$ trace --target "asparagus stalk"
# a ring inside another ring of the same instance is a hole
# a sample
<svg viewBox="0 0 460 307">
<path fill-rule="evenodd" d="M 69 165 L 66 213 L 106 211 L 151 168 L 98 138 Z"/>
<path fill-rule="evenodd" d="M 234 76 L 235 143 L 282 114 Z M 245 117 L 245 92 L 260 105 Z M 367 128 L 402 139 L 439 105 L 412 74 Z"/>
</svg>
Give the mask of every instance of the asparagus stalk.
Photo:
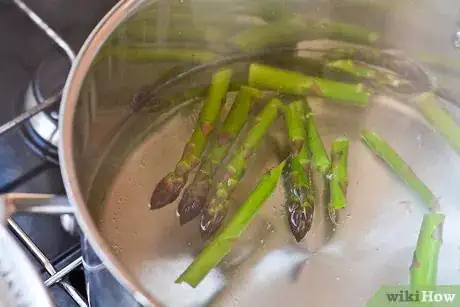
<svg viewBox="0 0 460 307">
<path fill-rule="evenodd" d="M 410 80 L 410 88 L 423 89 L 430 88 L 431 84 L 430 80 L 423 69 L 413 61 L 391 54 L 383 52 L 379 49 L 371 48 L 345 47 L 343 48 L 335 48 L 328 51 L 323 57 L 325 60 L 332 61 L 347 59 L 351 59 L 355 61 L 368 63 L 369 64 L 382 67 L 395 72 L 402 79 L 400 83 L 409 83 L 405 80 Z M 406 84 L 399 84 L 397 82 L 392 86 L 408 85 Z"/>
<path fill-rule="evenodd" d="M 204 248 L 197 257 L 177 279 L 176 283 L 187 282 L 191 287 L 196 287 L 214 267 L 218 265 L 225 256 L 230 252 L 232 247 L 235 242 L 241 235 L 263 205 L 273 192 L 276 186 L 285 164 L 284 160 L 281 164 L 266 173 L 260 180 L 256 188 L 254 189 L 246 200 L 239 208 L 229 222 Z"/>
<path fill-rule="evenodd" d="M 444 214 L 431 212 L 424 216 L 417 243 L 417 246 L 415 250 L 412 264 L 410 268 L 410 278 L 412 287 L 432 287 L 436 286 L 437 270 L 438 258 L 442 241 L 442 233 L 445 216 Z"/>
<path fill-rule="evenodd" d="M 393 148 L 391 148 L 381 136 L 375 132 L 367 131 L 362 131 L 362 137 L 364 141 L 374 152 L 377 155 L 415 192 L 419 195 L 429 208 L 437 208 L 437 200 L 433 193 L 428 188 L 415 174 L 411 168 L 407 165 Z"/>
<path fill-rule="evenodd" d="M 178 208 L 180 223 L 182 225 L 190 221 L 199 215 L 206 202 L 212 183 L 212 177 L 226 156 L 234 140 L 238 135 L 248 119 L 253 97 L 258 94 L 259 98 L 261 93 L 254 89 L 242 86 L 223 124 L 217 132 L 216 137 L 209 153 L 202 163 L 200 168 L 191 185 L 185 189 Z"/>
<path fill-rule="evenodd" d="M 230 39 L 232 43 L 233 43 L 241 49 L 247 51 L 259 49 L 272 46 L 291 44 L 294 44 L 301 40 L 305 33 L 305 26 L 295 20 L 279 20 L 281 21 L 276 21 L 260 26 L 255 26 L 240 32 Z"/>
<path fill-rule="evenodd" d="M 451 116 L 449 113 L 442 108 L 437 105 L 435 94 L 427 92 L 420 95 L 415 98 L 415 103 L 418 108 L 420 112 L 431 124 L 445 139 L 450 145 L 453 149 L 460 153 L 460 127 Z"/>
<path fill-rule="evenodd" d="M 280 100 L 273 98 L 256 117 L 253 125 L 249 131 L 244 142 L 241 147 L 234 155 L 226 166 L 226 174 L 222 180 L 217 185 L 216 192 L 208 205 L 203 211 L 200 230 L 203 238 L 207 238 L 214 234 L 220 228 L 227 213 L 228 207 L 228 198 L 244 174 L 249 158 L 254 154 L 255 150 L 273 122 L 277 117 L 279 108 L 281 104 Z"/>
<path fill-rule="evenodd" d="M 304 101 L 294 101 L 284 109 L 284 112 L 289 139 L 291 146 L 291 155 L 283 171 L 284 184 L 286 192 L 286 206 L 288 220 L 291 230 L 297 242 L 301 241 L 312 226 L 315 201 L 315 190 L 313 182 L 313 178 L 310 155 L 307 146 L 305 128 L 305 118 Z"/>
<path fill-rule="evenodd" d="M 325 38 L 347 42 L 360 44 L 367 45 L 375 45 L 378 41 L 380 37 L 378 33 L 365 28 L 350 24 L 334 22 L 326 19 L 307 20 L 306 24 L 310 33 L 313 38 Z"/>
<path fill-rule="evenodd" d="M 348 154 L 349 140 L 346 138 L 340 138 L 333 141 L 332 146 L 331 155 L 332 165 L 330 177 L 329 188 L 330 195 L 328 207 L 329 216 L 332 222 L 336 223 L 337 213 L 336 215 L 337 210 L 345 208 L 348 183 L 347 169 L 348 167 Z"/>
<path fill-rule="evenodd" d="M 306 127 L 308 142 L 308 147 L 311 153 L 312 159 L 313 164 L 319 173 L 323 175 L 327 175 L 331 167 L 331 163 L 326 150 L 319 134 L 314 115 L 311 110 L 307 105 L 306 115 L 306 119 L 305 123 Z"/>
<path fill-rule="evenodd" d="M 199 63 L 212 61 L 217 59 L 219 57 L 216 53 L 199 50 L 189 49 L 189 50 L 169 48 L 162 48 L 152 44 L 134 44 L 132 45 L 124 46 L 120 45 L 114 46 L 110 46 L 104 49 L 104 50 L 97 60 L 110 56 L 131 61 L 149 61 L 153 60 L 162 61 L 182 61 Z"/>
<path fill-rule="evenodd" d="M 221 106 L 229 86 L 232 74 L 232 70 L 228 69 L 222 69 L 213 75 L 210 89 L 206 98 L 197 124 L 190 139 L 187 144 L 180 160 L 176 165 L 175 170 L 166 175 L 157 185 L 154 190 L 151 198 L 150 205 L 150 209 L 159 209 L 174 201 L 179 195 L 187 180 L 189 174 L 198 164 L 202 153 L 205 148 L 209 135 L 214 128 L 215 123 L 220 114 Z"/>
<path fill-rule="evenodd" d="M 380 87 L 384 86 L 397 87 L 403 83 L 407 83 L 407 81 L 400 78 L 393 72 L 381 70 L 371 67 L 371 66 L 348 59 L 344 59 L 326 63 L 327 67 L 351 74 L 352 75 L 361 79 L 373 81 L 373 85 Z"/>
<path fill-rule="evenodd" d="M 317 39 L 326 38 L 340 40 L 345 42 L 365 44 L 366 45 L 374 45 L 380 36 L 375 32 L 356 26 L 342 23 L 338 23 L 323 19 L 319 20 L 307 19 L 299 15 L 292 18 L 273 21 L 265 25 L 252 27 L 237 34 L 230 40 L 243 50 L 250 50 L 259 49 L 271 46 L 276 46 L 290 44 L 294 44 L 306 39 Z"/>
<path fill-rule="evenodd" d="M 284 70 L 263 65 L 257 64 L 251 64 L 249 71 L 249 85 L 255 87 L 270 89 L 289 94 L 302 95 L 312 94 L 320 97 L 337 101 L 341 101 L 349 103 L 353 105 L 362 106 L 366 105 L 369 101 L 371 94 L 370 90 L 362 84 L 347 84 L 338 82 L 304 75 L 296 72 Z"/>
</svg>

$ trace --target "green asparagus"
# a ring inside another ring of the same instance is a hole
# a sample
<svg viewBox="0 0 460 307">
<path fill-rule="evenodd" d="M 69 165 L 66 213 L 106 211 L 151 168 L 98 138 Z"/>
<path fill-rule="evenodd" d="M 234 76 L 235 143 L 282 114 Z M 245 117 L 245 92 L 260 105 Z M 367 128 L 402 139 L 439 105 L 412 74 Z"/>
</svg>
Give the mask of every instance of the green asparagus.
<svg viewBox="0 0 460 307">
<path fill-rule="evenodd" d="M 226 166 L 226 174 L 222 180 L 218 182 L 216 191 L 209 204 L 204 208 L 201 220 L 201 225 L 200 229 L 203 238 L 207 238 L 211 236 L 220 228 L 227 213 L 228 207 L 228 198 L 244 174 L 249 158 L 254 154 L 255 150 L 273 122 L 277 117 L 280 106 L 282 104 L 280 100 L 273 98 L 256 117 L 253 125 L 249 131 L 244 142 L 241 147 L 234 155 Z"/>
<path fill-rule="evenodd" d="M 300 100 L 292 103 L 284 108 L 284 112 L 288 135 L 291 146 L 291 155 L 288 159 L 285 167 L 283 171 L 284 184 L 286 193 L 286 202 L 285 206 L 288 214 L 287 216 L 290 227 L 295 239 L 299 242 L 303 239 L 312 226 L 315 201 L 315 188 L 313 182 L 313 176 L 311 162 L 305 130 L 305 118 L 304 101 Z"/>
<path fill-rule="evenodd" d="M 98 62 L 104 58 L 111 56 L 122 59 L 132 61 L 150 61 L 154 60 L 163 61 L 183 61 L 197 63 L 207 62 L 215 60 L 218 58 L 218 54 L 206 51 L 189 49 L 185 51 L 182 49 L 166 48 L 162 48 L 153 44 L 131 44 L 133 45 L 123 46 L 119 45 L 106 47 L 98 57 Z"/>
<path fill-rule="evenodd" d="M 244 203 L 242 204 L 226 226 L 207 244 L 197 257 L 177 279 L 176 283 L 187 282 L 191 287 L 196 287 L 214 267 L 218 265 L 226 255 L 230 252 L 232 247 L 235 242 L 241 235 L 263 205 L 273 192 L 276 186 L 285 164 L 284 160 L 282 163 L 265 174 L 260 180 L 256 188 L 251 193 Z"/>
<path fill-rule="evenodd" d="M 223 124 L 216 133 L 216 138 L 213 143 L 209 153 L 202 163 L 198 172 L 190 186 L 186 188 L 179 203 L 178 212 L 181 225 L 185 224 L 195 218 L 201 213 L 202 209 L 206 202 L 208 194 L 212 184 L 212 177 L 228 153 L 230 147 L 235 139 L 238 135 L 248 119 L 252 103 L 253 98 L 260 97 L 261 93 L 254 89 L 242 86 Z"/>
<path fill-rule="evenodd" d="M 329 190 L 330 194 L 328 210 L 331 221 L 335 223 L 337 222 L 337 210 L 345 208 L 347 201 L 346 199 L 348 183 L 348 177 L 347 173 L 348 163 L 348 154 L 349 140 L 346 138 L 341 138 L 334 140 L 332 144 L 331 157 L 332 164 L 329 185 Z"/>
<path fill-rule="evenodd" d="M 415 98 L 415 103 L 421 113 L 445 139 L 450 145 L 453 149 L 460 153 L 460 127 L 448 112 L 441 108 L 437 103 L 435 94 L 427 92 L 423 93 Z"/>
<path fill-rule="evenodd" d="M 394 73 L 399 77 L 394 82 L 392 86 L 395 89 L 414 92 L 430 88 L 431 84 L 430 80 L 423 69 L 413 61 L 396 55 L 384 52 L 378 49 L 372 48 L 346 47 L 341 48 L 335 48 L 328 50 L 322 58 L 328 62 L 349 59 L 359 62 L 363 62 L 371 65 L 378 66 Z"/>
<path fill-rule="evenodd" d="M 251 50 L 260 49 L 272 46 L 285 46 L 289 44 L 296 44 L 302 40 L 323 39 L 334 39 L 352 43 L 358 43 L 366 45 L 374 45 L 379 38 L 378 33 L 352 25 L 334 22 L 323 19 L 312 19 L 299 15 L 287 19 L 280 19 L 261 26 L 255 26 L 246 30 L 242 31 L 233 37 L 231 41 L 243 50 Z"/>
<path fill-rule="evenodd" d="M 367 45 L 375 45 L 379 39 L 379 34 L 371 30 L 365 28 L 350 24 L 335 22 L 325 19 L 312 19 L 308 18 L 304 21 L 309 31 L 307 35 L 310 39 L 326 38 L 346 42 Z"/>
<path fill-rule="evenodd" d="M 387 86 L 396 88 L 406 81 L 399 77 L 396 73 L 389 71 L 385 71 L 381 69 L 377 69 L 365 64 L 355 61 L 348 59 L 343 60 L 338 60 L 330 62 L 326 64 L 328 68 L 336 69 L 342 72 L 346 72 L 359 78 L 363 80 L 367 80 L 372 81 L 372 85 L 379 87 Z"/>
<path fill-rule="evenodd" d="M 428 188 L 415 174 L 411 168 L 407 165 L 393 148 L 391 148 L 381 136 L 375 132 L 367 131 L 362 131 L 362 137 L 365 142 L 374 152 L 377 155 L 406 183 L 409 187 L 417 193 L 429 208 L 438 208 L 437 199 L 433 193 Z"/>
<path fill-rule="evenodd" d="M 192 135 L 185 148 L 180 160 L 176 165 L 175 170 L 166 175 L 156 186 L 151 198 L 150 205 L 150 209 L 159 209 L 174 201 L 179 195 L 187 180 L 189 173 L 198 165 L 201 155 L 205 148 L 209 135 L 214 128 L 215 123 L 220 114 L 221 106 L 229 86 L 232 74 L 232 70 L 228 69 L 222 69 L 213 75 L 210 89 L 203 105 L 198 122 Z"/>
<path fill-rule="evenodd" d="M 363 106 L 368 103 L 371 96 L 371 91 L 362 84 L 347 84 L 338 82 L 304 75 L 296 72 L 283 70 L 276 68 L 258 64 L 251 64 L 249 72 L 249 86 L 275 90 L 284 93 L 305 96 L 309 94 L 315 95 L 320 97 L 337 101 L 342 101 L 354 105 Z"/>
<path fill-rule="evenodd" d="M 314 115 L 311 110 L 307 104 L 306 111 L 306 122 L 305 120 L 307 134 L 308 144 L 311 153 L 312 159 L 313 164 L 319 173 L 323 175 L 327 175 L 331 167 L 331 163 L 326 150 L 319 134 Z"/>
<path fill-rule="evenodd" d="M 423 220 L 418 239 L 417 246 L 414 253 L 412 264 L 410 268 L 410 278 L 411 286 L 415 288 L 420 287 L 432 287 L 436 286 L 437 272 L 438 258 L 442 241 L 442 233 L 445 216 L 444 214 L 431 212 L 425 215 Z"/>
</svg>

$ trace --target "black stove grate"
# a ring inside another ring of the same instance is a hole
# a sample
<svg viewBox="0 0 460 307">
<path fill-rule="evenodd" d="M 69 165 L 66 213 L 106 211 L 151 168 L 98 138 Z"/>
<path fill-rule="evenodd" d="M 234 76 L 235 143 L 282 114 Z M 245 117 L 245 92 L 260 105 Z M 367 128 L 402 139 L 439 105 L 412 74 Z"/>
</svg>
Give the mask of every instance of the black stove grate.
<svg viewBox="0 0 460 307">
<path fill-rule="evenodd" d="M 29 254 L 32 261 L 43 277 L 43 281 L 54 298 L 57 306 L 88 306 L 80 239 L 79 235 L 73 236 L 63 230 L 59 216 L 42 216 L 38 217 L 18 215 L 8 220 L 8 227 Z M 57 110 L 61 92 L 58 92 L 33 107 L 26 110 L 14 118 L 3 109 L 0 113 L 0 122 L 5 122 L 0 127 L 0 193 L 19 192 L 37 192 L 63 194 L 64 191 L 59 169 L 56 148 L 47 143 L 41 143 L 28 121 L 33 116 L 41 112 Z M 0 92 L 2 100 L 16 102 L 12 114 L 18 114 L 17 99 L 12 99 L 12 95 L 23 95 L 29 81 L 28 76 L 34 74 L 27 70 L 38 67 L 37 63 L 52 47 L 49 38 L 62 50 L 72 64 L 75 58 L 75 54 L 70 46 L 21 0 L 16 0 L 4 2 L 0 0 L 0 35 L 4 34 L 3 41 L 9 42 L 0 47 L 6 58 L 2 63 L 3 72 L 0 72 Z M 99 4 L 96 10 L 89 8 L 88 3 L 74 4 L 80 7 L 86 6 L 85 11 L 97 12 L 101 15 L 117 1 L 106 0 L 104 5 Z M 30 54 L 30 45 L 39 41 L 47 43 L 31 47 L 35 51 Z M 19 58 L 19 70 L 10 63 Z M 45 2 L 41 1 L 42 6 L 38 8 L 46 12 Z M 75 17 L 74 12 L 69 8 L 69 15 Z M 89 24 L 86 29 L 91 29 L 95 24 Z M 95 22 L 102 16 L 94 16 Z M 10 131 L 17 127 L 19 131 Z M 19 86 L 13 87 L 13 82 Z M 30 149 L 40 156 L 33 154 Z M 2 84 L 9 84 L 5 88 Z M 52 2 L 49 7 L 54 7 Z M 40 223 L 35 222 L 42 219 Z M 20 133 L 25 139 L 21 138 Z"/>
</svg>

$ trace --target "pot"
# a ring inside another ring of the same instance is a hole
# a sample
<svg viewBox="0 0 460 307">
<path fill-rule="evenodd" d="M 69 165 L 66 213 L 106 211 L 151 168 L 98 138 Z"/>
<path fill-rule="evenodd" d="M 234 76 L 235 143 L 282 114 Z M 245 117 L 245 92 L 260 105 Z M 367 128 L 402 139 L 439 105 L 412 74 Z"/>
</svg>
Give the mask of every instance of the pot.
<svg viewBox="0 0 460 307">
<path fill-rule="evenodd" d="M 279 63 L 287 49 L 301 55 L 347 44 L 370 44 L 421 64 L 427 81 L 440 83 L 451 99 L 438 101 L 457 118 L 460 114 L 455 101 L 457 76 L 454 63 L 459 58 L 455 47 L 459 7 L 456 1 L 420 1 L 416 3 L 396 1 L 267 1 L 155 1 L 121 0 L 106 16 L 93 31 L 80 52 L 66 84 L 61 108 L 60 135 L 60 162 L 67 193 L 81 228 L 98 257 L 122 285 L 143 305 L 168 306 L 236 305 L 293 306 L 362 306 L 382 284 L 406 283 L 414 249 L 425 209 L 419 198 L 361 143 L 360 129 L 372 129 L 380 132 L 397 150 L 435 194 L 446 217 L 438 277 L 439 283 L 448 284 L 459 280 L 458 260 L 460 256 L 456 234 L 460 232 L 457 182 L 460 178 L 460 156 L 411 104 L 412 95 L 376 95 L 369 107 L 363 109 L 311 99 L 323 140 L 328 149 L 334 138 L 345 135 L 350 138 L 348 205 L 342 221 L 337 227 L 328 223 L 326 213 L 317 209 L 311 231 L 301 243 L 296 243 L 286 226 L 281 187 L 277 189 L 230 255 L 196 289 L 173 282 L 203 247 L 197 221 L 180 227 L 177 221 L 175 204 L 151 212 L 148 205 L 153 188 L 166 173 L 174 168 L 193 129 L 200 108 L 194 97 L 201 95 L 208 85 L 211 73 L 221 64 L 234 66 L 236 83 L 245 82 L 245 63 L 267 55 L 269 63 Z M 268 137 L 261 146 L 264 153 L 251 163 L 251 169 L 233 198 L 235 203 L 241 203 L 264 168 L 274 164 L 277 158 Z M 262 28 L 271 22 L 280 25 L 247 40 L 236 35 L 249 29 Z M 299 42 L 298 21 L 308 21 L 315 30 Z M 350 30 L 344 24 L 364 27 L 364 32 Z M 278 125 L 272 136 L 276 139 L 282 132 Z M 266 49 L 267 44 L 272 45 L 285 48 Z M 182 95 L 192 92 L 191 98 Z"/>
</svg>

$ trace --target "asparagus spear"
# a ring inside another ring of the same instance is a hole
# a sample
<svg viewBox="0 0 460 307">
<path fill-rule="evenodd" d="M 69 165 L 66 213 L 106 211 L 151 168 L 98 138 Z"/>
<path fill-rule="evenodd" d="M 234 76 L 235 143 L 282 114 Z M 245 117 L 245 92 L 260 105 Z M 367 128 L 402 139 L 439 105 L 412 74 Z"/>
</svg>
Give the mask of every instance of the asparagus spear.
<svg viewBox="0 0 460 307">
<path fill-rule="evenodd" d="M 343 59 L 330 62 L 326 64 L 328 68 L 337 69 L 342 72 L 346 72 L 357 77 L 365 80 L 369 80 L 374 81 L 373 84 L 379 87 L 383 86 L 398 87 L 401 83 L 408 82 L 400 78 L 399 78 L 397 74 L 393 72 L 381 70 L 374 68 L 370 66 L 353 60 L 347 59 Z"/>
<path fill-rule="evenodd" d="M 189 49 L 185 51 L 183 49 L 165 48 L 158 47 L 153 44 L 133 44 L 129 46 L 116 45 L 118 46 L 110 46 L 104 49 L 103 53 L 99 56 L 98 61 L 106 57 L 111 56 L 132 61 L 149 61 L 153 60 L 172 61 L 181 61 L 201 63 L 215 60 L 218 58 L 218 54 L 206 51 Z"/>
<path fill-rule="evenodd" d="M 247 51 L 265 48 L 265 47 L 281 45 L 294 44 L 301 40 L 302 37 L 305 33 L 305 26 L 295 20 L 279 20 L 281 21 L 276 21 L 260 26 L 255 26 L 240 32 L 231 38 L 231 42 L 243 50 Z"/>
<path fill-rule="evenodd" d="M 352 25 L 333 22 L 329 20 L 315 20 L 311 19 L 309 20 L 299 15 L 289 19 L 283 19 L 271 22 L 265 25 L 252 27 L 237 34 L 230 40 L 243 50 L 251 50 L 280 45 L 294 44 L 306 39 L 316 39 L 327 38 L 339 40 L 352 43 L 359 43 L 369 45 L 375 44 L 379 38 L 378 33 Z"/>
<path fill-rule="evenodd" d="M 310 150 L 313 164 L 319 173 L 323 175 L 327 175 L 331 166 L 328 155 L 320 137 L 316 123 L 315 117 L 311 110 L 307 104 L 306 111 L 306 119 L 305 123 L 306 127 L 308 142 L 308 146 Z"/>
<path fill-rule="evenodd" d="M 313 38 L 325 38 L 347 42 L 360 44 L 367 45 L 375 45 L 379 39 L 379 33 L 369 30 L 365 28 L 350 24 L 344 23 L 333 22 L 329 20 L 325 19 L 311 19 L 306 21 L 306 24 L 310 33 Z"/>
<path fill-rule="evenodd" d="M 296 72 L 284 70 L 263 65 L 257 64 L 251 64 L 249 72 L 249 86 L 272 89 L 284 93 L 298 95 L 302 95 L 313 94 L 325 98 L 338 101 L 344 101 L 354 105 L 363 106 L 367 104 L 371 95 L 371 91 L 362 84 L 347 84 L 329 80 L 304 75 Z"/>
<path fill-rule="evenodd" d="M 197 257 L 177 279 L 176 283 L 187 282 L 191 287 L 196 287 L 215 266 L 219 264 L 222 259 L 230 252 L 233 244 L 241 235 L 255 216 L 259 210 L 274 191 L 285 164 L 284 160 L 281 164 L 267 172 L 260 180 L 256 188 L 251 193 L 244 203 L 242 204 L 226 226 L 207 244 Z"/>
<path fill-rule="evenodd" d="M 362 137 L 366 144 L 385 162 L 386 162 L 391 169 L 413 190 L 419 195 L 429 208 L 437 208 L 437 200 L 433 193 L 428 188 L 415 174 L 409 166 L 405 163 L 394 149 L 390 147 L 382 137 L 375 132 L 367 131 L 362 131 Z"/>
<path fill-rule="evenodd" d="M 378 49 L 372 48 L 345 47 L 343 48 L 335 48 L 330 50 L 322 57 L 326 60 L 331 61 L 335 60 L 352 59 L 359 62 L 364 62 L 373 65 L 382 67 L 395 72 L 402 79 L 403 83 L 409 83 L 405 80 L 409 80 L 411 89 L 425 89 L 430 88 L 431 84 L 430 78 L 428 77 L 423 69 L 413 61 L 405 58 L 384 52 Z M 401 84 L 406 86 L 409 84 Z"/>
<path fill-rule="evenodd" d="M 286 205 L 288 221 L 292 232 L 298 243 L 302 240 L 310 229 L 312 224 L 314 211 L 315 193 L 310 155 L 307 146 L 305 128 L 305 118 L 304 101 L 303 100 L 293 102 L 284 109 L 284 113 L 291 147 L 291 155 L 283 171 L 283 175 L 286 194 Z"/>
<path fill-rule="evenodd" d="M 223 124 L 217 132 L 215 140 L 208 155 L 203 162 L 191 185 L 185 189 L 184 193 L 178 207 L 178 212 L 181 225 L 190 221 L 200 214 L 202 209 L 206 202 L 208 194 L 212 184 L 212 177 L 228 153 L 229 149 L 233 142 L 240 132 L 248 118 L 254 94 L 259 96 L 262 94 L 255 89 L 242 86 Z"/>
<path fill-rule="evenodd" d="M 420 95 L 415 98 L 415 103 L 421 113 L 433 126 L 446 140 L 450 145 L 453 149 L 460 153 L 460 127 L 450 115 L 449 113 L 442 108 L 437 105 L 435 94 L 427 92 Z"/>
<path fill-rule="evenodd" d="M 253 125 L 240 149 L 234 155 L 226 166 L 226 174 L 223 179 L 217 185 L 216 192 L 208 205 L 204 210 L 201 219 L 201 225 L 200 229 L 203 238 L 207 238 L 214 234 L 220 227 L 227 213 L 229 196 L 237 185 L 244 174 L 250 156 L 254 154 L 256 148 L 264 136 L 271 125 L 277 117 L 279 108 L 281 104 L 280 100 L 273 98 L 256 117 Z"/>
<path fill-rule="evenodd" d="M 431 212 L 424 216 L 418 239 L 417 246 L 415 250 L 412 264 L 410 268 L 411 287 L 432 287 L 436 286 L 437 268 L 439 251 L 442 243 L 442 233 L 445 216 L 444 214 Z"/>
<path fill-rule="evenodd" d="M 210 89 L 203 105 L 198 122 L 192 135 L 185 148 L 180 160 L 176 165 L 175 170 L 166 175 L 157 185 L 154 190 L 151 198 L 150 205 L 150 209 L 159 209 L 174 201 L 179 195 L 187 180 L 189 173 L 198 165 L 200 157 L 206 145 L 209 134 L 214 128 L 215 122 L 220 114 L 221 106 L 229 86 L 232 74 L 232 70 L 228 69 L 222 69 L 213 75 Z"/>
<path fill-rule="evenodd" d="M 345 208 L 348 183 L 347 169 L 348 167 L 348 154 L 349 140 L 346 138 L 340 138 L 333 141 L 331 155 L 332 165 L 330 177 L 329 189 L 330 195 L 328 209 L 329 215 L 332 222 L 336 223 L 336 217 L 337 219 L 336 211 Z"/>
</svg>

